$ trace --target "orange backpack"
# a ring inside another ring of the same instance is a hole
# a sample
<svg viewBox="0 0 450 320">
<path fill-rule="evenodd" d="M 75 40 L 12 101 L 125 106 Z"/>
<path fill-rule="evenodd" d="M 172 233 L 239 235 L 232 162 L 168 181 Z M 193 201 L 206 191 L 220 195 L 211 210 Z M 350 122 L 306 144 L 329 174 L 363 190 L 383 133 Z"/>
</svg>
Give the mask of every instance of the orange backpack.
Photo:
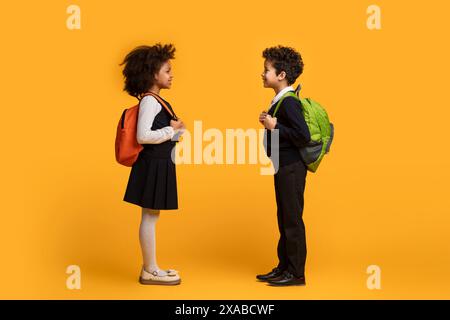
<svg viewBox="0 0 450 320">
<path fill-rule="evenodd" d="M 140 102 L 136 105 L 124 110 L 118 124 L 116 133 L 115 146 L 115 151 L 116 161 L 124 166 L 131 167 L 134 163 L 143 147 L 137 141 L 137 124 Z M 159 103 L 167 110 L 175 121 L 177 118 L 173 111 L 170 109 L 158 95 L 149 92 L 143 95 L 142 98 L 148 95 L 151 95 L 156 98 Z"/>
</svg>

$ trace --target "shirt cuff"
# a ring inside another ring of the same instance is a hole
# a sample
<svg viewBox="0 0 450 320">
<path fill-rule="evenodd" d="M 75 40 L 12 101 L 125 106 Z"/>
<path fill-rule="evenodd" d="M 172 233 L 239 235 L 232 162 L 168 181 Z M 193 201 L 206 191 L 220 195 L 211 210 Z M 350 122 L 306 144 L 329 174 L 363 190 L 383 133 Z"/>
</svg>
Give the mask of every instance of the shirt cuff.
<svg viewBox="0 0 450 320">
<path fill-rule="evenodd" d="M 165 127 L 168 129 L 170 140 L 171 140 L 176 133 L 174 129 L 172 128 L 174 127 L 169 126 Z"/>
<path fill-rule="evenodd" d="M 278 120 L 274 128 L 275 129 L 273 129 L 270 131 L 277 129 L 279 130 L 280 128 L 280 124 L 279 126 Z"/>
</svg>

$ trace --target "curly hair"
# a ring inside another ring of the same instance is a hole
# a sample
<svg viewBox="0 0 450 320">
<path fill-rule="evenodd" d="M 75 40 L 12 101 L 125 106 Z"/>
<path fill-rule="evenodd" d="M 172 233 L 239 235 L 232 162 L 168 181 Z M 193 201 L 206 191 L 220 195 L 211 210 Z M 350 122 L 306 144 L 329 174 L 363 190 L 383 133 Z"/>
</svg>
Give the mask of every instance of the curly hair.
<svg viewBox="0 0 450 320">
<path fill-rule="evenodd" d="M 161 45 L 159 42 L 155 46 L 147 46 L 145 45 L 137 47 L 128 53 L 121 65 L 126 64 L 122 72 L 125 79 L 124 91 L 133 96 L 139 99 L 141 95 L 148 91 L 154 83 L 154 77 L 159 71 L 162 65 L 167 61 L 174 58 L 175 48 L 172 44 Z"/>
<path fill-rule="evenodd" d="M 304 65 L 301 55 L 294 49 L 290 47 L 286 47 L 279 45 L 275 47 L 266 48 L 261 55 L 267 60 L 271 62 L 276 71 L 276 74 L 279 75 L 283 71 L 285 71 L 288 85 L 295 83 L 296 79 L 302 74 Z"/>
</svg>

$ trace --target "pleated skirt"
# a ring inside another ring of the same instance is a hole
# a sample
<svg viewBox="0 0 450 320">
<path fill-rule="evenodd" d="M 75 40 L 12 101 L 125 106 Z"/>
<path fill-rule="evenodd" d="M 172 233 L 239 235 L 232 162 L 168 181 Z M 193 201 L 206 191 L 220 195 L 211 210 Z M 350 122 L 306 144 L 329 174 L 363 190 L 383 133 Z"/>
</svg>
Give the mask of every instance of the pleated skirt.
<svg viewBox="0 0 450 320">
<path fill-rule="evenodd" d="M 125 193 L 123 200 L 141 207 L 159 210 L 169 210 L 178 209 L 177 183 L 176 178 L 176 169 L 175 165 L 170 157 L 157 157 L 142 150 L 131 169 Z"/>
</svg>

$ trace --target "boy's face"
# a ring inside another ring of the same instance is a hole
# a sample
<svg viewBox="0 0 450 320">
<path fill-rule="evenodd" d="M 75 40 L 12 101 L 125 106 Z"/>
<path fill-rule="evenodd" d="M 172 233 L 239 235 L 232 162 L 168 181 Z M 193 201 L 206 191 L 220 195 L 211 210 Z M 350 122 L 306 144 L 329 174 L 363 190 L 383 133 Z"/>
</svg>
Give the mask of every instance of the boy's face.
<svg viewBox="0 0 450 320">
<path fill-rule="evenodd" d="M 265 88 L 275 88 L 279 86 L 281 81 L 285 80 L 285 72 L 283 71 L 278 75 L 276 74 L 276 70 L 273 66 L 272 62 L 269 60 L 265 60 L 264 63 L 264 72 L 261 74 L 263 82 Z"/>
<path fill-rule="evenodd" d="M 155 76 L 155 81 L 158 86 L 162 89 L 169 89 L 171 86 L 173 77 L 171 64 L 170 60 L 163 63 L 159 71 Z"/>
</svg>

